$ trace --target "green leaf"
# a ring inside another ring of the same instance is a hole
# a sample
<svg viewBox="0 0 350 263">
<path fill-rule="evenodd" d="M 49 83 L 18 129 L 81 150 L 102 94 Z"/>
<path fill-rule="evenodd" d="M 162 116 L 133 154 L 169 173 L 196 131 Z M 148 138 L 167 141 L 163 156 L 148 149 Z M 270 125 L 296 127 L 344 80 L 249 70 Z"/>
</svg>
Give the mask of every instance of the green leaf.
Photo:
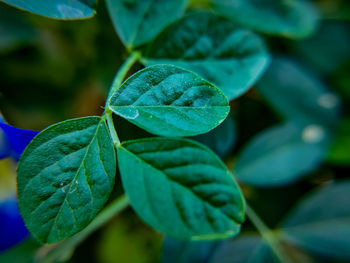
<svg viewBox="0 0 350 263">
<path fill-rule="evenodd" d="M 65 20 L 89 18 L 95 15 L 95 11 L 93 7 L 96 5 L 96 0 L 0 0 L 1 1 L 10 5 L 38 15 L 56 19 L 65 19 Z"/>
<path fill-rule="evenodd" d="M 261 32 L 274 35 L 278 35 L 291 38 L 301 38 L 309 36 L 317 30 L 319 15 L 312 3 L 310 1 L 298 0 L 215 0 L 211 0 L 213 9 L 220 14 L 244 26 L 255 30 Z"/>
<path fill-rule="evenodd" d="M 178 21 L 167 28 L 149 45 L 146 55 L 142 60 L 146 65 L 163 64 L 172 64 L 195 72 L 219 87 L 226 95 L 230 100 L 239 96 L 252 86 L 261 76 L 269 64 L 269 56 L 262 40 L 256 35 L 250 31 L 239 27 L 231 22 L 227 20 L 210 13 L 203 12 L 190 15 Z"/>
<path fill-rule="evenodd" d="M 350 131 L 350 119 L 344 119 L 340 125 L 339 126 L 334 142 L 331 147 L 329 153 L 326 160 L 332 163 L 341 165 L 345 165 L 350 163 L 350 135 L 349 137 Z"/>
<path fill-rule="evenodd" d="M 234 179 L 220 159 L 207 148 L 193 141 L 182 139 L 160 138 L 151 138 L 125 142 L 118 149 L 118 160 L 124 188 L 132 206 L 141 218 L 152 227 L 174 238 L 197 240 L 209 240 L 226 238 L 237 234 L 244 219 L 244 200 L 240 190 Z"/>
<path fill-rule="evenodd" d="M 36 239 L 43 243 L 54 243 L 65 239 L 80 231 L 87 226 L 102 208 L 107 200 L 113 188 L 116 169 L 115 151 L 109 135 L 105 120 L 98 117 L 86 117 L 82 118 L 69 120 L 50 126 L 34 138 L 22 155 L 18 167 L 18 191 L 20 212 L 28 229 Z"/>
<path fill-rule="evenodd" d="M 289 121 L 305 125 L 317 123 L 329 127 L 337 126 L 340 104 L 340 97 L 322 84 L 319 80 L 315 78 L 301 67 L 287 59 L 277 58 L 273 60 L 269 69 L 258 84 L 258 90 L 278 112 Z"/>
<path fill-rule="evenodd" d="M 249 262 L 260 263 L 274 263 L 278 262 L 275 258 L 271 250 L 267 244 L 257 235 L 249 234 L 251 235 L 243 235 L 239 237 L 232 240 L 228 240 L 224 242 L 216 249 L 214 254 L 210 257 L 209 263 L 245 263 Z"/>
<path fill-rule="evenodd" d="M 216 87 L 192 72 L 176 67 L 169 65 L 157 65 L 147 68 L 136 73 L 126 80 L 116 92 L 112 96 L 108 106 L 113 112 L 151 133 L 166 136 L 191 136 L 207 132 L 219 125 L 226 117 L 229 111 L 228 101 L 224 94 Z"/>
<path fill-rule="evenodd" d="M 146 43 L 152 40 L 162 29 L 175 20 L 181 15 L 185 7 L 186 0 L 144 0 L 140 1 L 136 0 L 107 0 L 107 7 L 115 28 L 122 42 L 130 49 L 133 47 Z"/>
<path fill-rule="evenodd" d="M 236 140 L 236 128 L 234 119 L 231 114 L 222 122 L 223 123 L 208 133 L 196 136 L 191 138 L 205 145 L 211 149 L 222 158 L 226 157 L 230 151 L 233 147 Z"/>
<path fill-rule="evenodd" d="M 312 252 L 326 256 L 344 260 L 350 260 L 350 241 L 349 237 L 350 233 L 350 208 L 349 203 L 350 181 L 339 182 L 328 184 L 309 195 L 296 206 L 282 224 L 283 236 L 287 241 Z"/>
<path fill-rule="evenodd" d="M 330 135 L 324 127 L 317 125 L 300 126 L 290 123 L 273 127 L 260 133 L 250 141 L 238 158 L 234 166 L 233 170 L 239 181 L 248 184 L 262 187 L 281 186 L 295 181 L 318 167 L 323 160 L 329 145 Z"/>
</svg>

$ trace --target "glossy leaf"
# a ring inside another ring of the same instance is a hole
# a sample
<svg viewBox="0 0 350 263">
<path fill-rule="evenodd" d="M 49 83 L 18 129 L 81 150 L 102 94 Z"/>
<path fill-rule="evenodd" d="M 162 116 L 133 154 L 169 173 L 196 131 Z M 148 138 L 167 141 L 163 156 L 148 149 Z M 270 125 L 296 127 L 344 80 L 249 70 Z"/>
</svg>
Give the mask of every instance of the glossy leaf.
<svg viewBox="0 0 350 263">
<path fill-rule="evenodd" d="M 38 133 L 37 131 L 27 130 L 21 129 L 8 125 L 0 121 L 0 133 L 1 132 L 3 137 L 4 151 L 3 155 L 2 157 L 0 153 L 0 158 L 3 157 L 12 157 L 16 160 L 18 160 L 23 151 L 30 142 Z M 7 150 L 5 150 L 6 144 L 7 146 Z"/>
<path fill-rule="evenodd" d="M 82 19 L 91 17 L 95 15 L 94 7 L 96 4 L 96 0 L 0 0 L 3 2 L 23 10 L 43 16 L 56 19 Z"/>
<path fill-rule="evenodd" d="M 350 208 L 349 203 L 350 181 L 339 182 L 328 184 L 309 195 L 297 205 L 297 206 L 284 221 L 281 226 L 284 233 L 284 238 L 288 241 L 312 252 L 326 256 L 344 260 L 350 260 L 350 241 L 349 237 L 350 233 Z"/>
<path fill-rule="evenodd" d="M 211 0 L 212 6 L 215 11 L 246 27 L 265 33 L 292 38 L 300 38 L 308 36 L 316 30 L 319 18 L 315 8 L 309 1 L 299 0 L 278 0 L 280 1 L 272 0 Z"/>
<path fill-rule="evenodd" d="M 191 70 L 197 73 L 220 88 L 230 100 L 239 96 L 254 84 L 258 80 L 269 64 L 269 56 L 262 40 L 256 35 L 250 31 L 239 27 L 231 22 L 227 20 L 210 13 L 198 13 L 186 17 L 178 21 L 166 29 L 149 45 L 148 50 L 143 60 L 146 65 L 163 64 L 171 64 Z"/>
<path fill-rule="evenodd" d="M 233 147 L 236 139 L 236 129 L 235 122 L 232 116 L 230 114 L 220 125 L 211 131 L 205 134 L 199 135 L 191 138 L 205 145 L 211 149 L 222 158 L 226 157 L 227 155 Z"/>
<path fill-rule="evenodd" d="M 130 0 L 107 0 L 107 6 L 115 28 L 122 42 L 129 48 L 151 41 L 161 30 L 180 16 L 184 9 L 186 1 L 184 0 L 144 0 L 140 1 Z"/>
<path fill-rule="evenodd" d="M 156 65 L 147 68 L 136 73 L 126 80 L 117 91 L 113 94 L 109 103 L 109 107 L 113 112 L 151 133 L 166 136 L 191 136 L 207 132 L 219 125 L 226 117 L 229 111 L 228 101 L 224 94 L 217 88 L 197 75 L 189 71 L 169 65 Z"/>
<path fill-rule="evenodd" d="M 28 229 L 36 239 L 43 243 L 54 243 L 65 239 L 85 228 L 102 208 L 113 188 L 116 168 L 115 154 L 105 121 L 99 117 L 88 117 L 69 120 L 51 126 L 40 133 L 28 146 L 21 157 L 18 167 L 18 184 L 19 208 Z"/>
<path fill-rule="evenodd" d="M 324 158 L 329 144 L 329 132 L 323 127 L 318 125 L 298 126 L 291 123 L 276 126 L 262 132 L 254 137 L 243 150 L 239 156 L 234 166 L 233 170 L 239 181 L 248 184 L 262 187 L 279 186 L 287 184 L 295 181 L 318 167 Z"/>
<path fill-rule="evenodd" d="M 237 238 L 223 242 L 220 246 L 218 246 L 215 252 L 210 259 L 209 263 L 245 263 L 249 262 L 260 263 L 274 263 L 278 262 L 275 258 L 272 252 L 267 244 L 257 235 L 243 235 Z"/>
<path fill-rule="evenodd" d="M 118 150 L 118 161 L 124 187 L 132 206 L 138 214 L 147 224 L 171 237 L 182 239 L 201 240 L 209 240 L 226 238 L 237 234 L 244 219 L 244 204 L 243 197 L 238 186 L 225 166 L 215 154 L 205 147 L 190 140 L 165 138 L 151 138 L 125 142 Z"/>
<path fill-rule="evenodd" d="M 162 257 L 161 262 L 164 263 L 208 263 L 210 257 L 213 252 L 218 245 L 219 242 L 207 241 L 199 241 L 195 242 L 187 241 L 182 241 L 169 238 L 165 238 L 163 244 L 162 253 Z"/>
<path fill-rule="evenodd" d="M 304 125 L 317 123 L 331 127 L 338 123 L 340 100 L 338 96 L 327 88 L 319 81 L 302 68 L 287 59 L 278 58 L 274 60 L 269 69 L 258 84 L 258 90 L 279 113 L 288 120 Z"/>
</svg>

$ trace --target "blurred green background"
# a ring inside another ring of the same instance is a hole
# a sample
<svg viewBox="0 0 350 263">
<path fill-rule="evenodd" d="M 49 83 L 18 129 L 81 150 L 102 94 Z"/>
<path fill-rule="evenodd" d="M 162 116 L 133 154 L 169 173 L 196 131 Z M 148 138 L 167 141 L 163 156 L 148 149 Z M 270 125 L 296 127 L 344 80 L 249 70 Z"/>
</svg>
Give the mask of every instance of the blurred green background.
<svg viewBox="0 0 350 263">
<path fill-rule="evenodd" d="M 56 21 L 23 12 L 0 3 L 0 110 L 2 114 L 11 125 L 26 129 L 40 130 L 51 124 L 67 119 L 82 116 L 101 114 L 107 93 L 117 70 L 128 54 L 115 32 L 103 1 L 99 1 L 96 15 L 93 19 L 78 21 Z M 270 52 L 276 56 L 280 55 L 297 62 L 325 83 L 329 88 L 340 96 L 342 103 L 340 125 L 337 129 L 335 139 L 324 163 L 300 181 L 279 188 L 255 188 L 242 184 L 244 195 L 259 215 L 272 227 L 276 226 L 286 214 L 304 194 L 325 182 L 348 178 L 350 174 L 350 10 L 349 1 L 331 0 L 314 1 L 322 11 L 324 17 L 316 34 L 304 40 L 295 40 L 265 36 Z M 142 223 L 135 213 L 130 208 L 91 236 L 78 247 L 70 262 L 133 263 L 160 262 L 163 237 Z M 281 117 L 254 87 L 241 97 L 231 101 L 231 114 L 235 121 L 234 145 L 230 147 L 224 159 L 230 167 L 245 145 L 258 133 L 265 129 L 281 122 Z M 0 262 L 26 262 L 36 244 L 29 242 L 21 250 L 5 255 Z M 121 139 L 149 136 L 149 135 L 118 117 Z M 309 255 L 290 246 L 287 249 L 297 262 L 334 262 L 331 260 L 311 259 Z M 5 183 L 5 174 L 12 173 L 14 168 L 8 161 L 0 163 L 0 177 L 3 190 L 14 182 Z M 247 220 L 243 232 L 255 230 Z M 120 194 L 122 188 L 118 186 L 111 199 Z M 140 69 L 143 65 L 135 65 L 134 70 Z"/>
</svg>

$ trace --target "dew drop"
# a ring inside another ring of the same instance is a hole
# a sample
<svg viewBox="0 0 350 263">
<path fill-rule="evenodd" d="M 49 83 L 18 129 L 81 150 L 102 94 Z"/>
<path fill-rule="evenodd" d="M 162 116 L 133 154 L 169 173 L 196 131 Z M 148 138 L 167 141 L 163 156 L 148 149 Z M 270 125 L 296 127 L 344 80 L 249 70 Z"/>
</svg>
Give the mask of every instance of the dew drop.
<svg viewBox="0 0 350 263">
<path fill-rule="evenodd" d="M 318 97 L 317 101 L 320 106 L 327 109 L 331 109 L 335 107 L 339 104 L 339 99 L 337 95 L 330 93 L 325 93 Z"/>
<path fill-rule="evenodd" d="M 310 126 L 305 127 L 302 132 L 302 139 L 307 143 L 317 143 L 321 141 L 325 136 L 325 133 L 324 128 L 318 125 L 308 125 Z"/>
</svg>

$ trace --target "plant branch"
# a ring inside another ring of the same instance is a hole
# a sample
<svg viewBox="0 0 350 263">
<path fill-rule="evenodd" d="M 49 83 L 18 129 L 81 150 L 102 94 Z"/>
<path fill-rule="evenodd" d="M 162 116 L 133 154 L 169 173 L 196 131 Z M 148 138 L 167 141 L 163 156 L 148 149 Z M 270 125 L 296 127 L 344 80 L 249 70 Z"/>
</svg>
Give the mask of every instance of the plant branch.
<svg viewBox="0 0 350 263">
<path fill-rule="evenodd" d="M 269 228 L 249 205 L 246 202 L 246 214 L 247 216 L 254 225 L 263 238 L 270 247 L 278 259 L 281 263 L 289 263 L 291 262 L 288 257 L 284 255 L 282 247 L 280 245 L 279 240 L 275 234 Z"/>
<path fill-rule="evenodd" d="M 124 210 L 129 205 L 129 201 L 126 195 L 124 195 L 115 200 L 99 213 L 93 221 L 83 230 L 74 236 L 58 244 L 47 246 L 43 246 L 38 252 L 36 257 L 35 262 L 40 263 L 48 263 L 59 262 L 67 260 L 71 257 L 73 253 L 75 248 L 91 234 L 111 219 L 117 214 Z"/>
<path fill-rule="evenodd" d="M 109 132 L 112 139 L 113 143 L 115 147 L 119 147 L 119 146 L 121 143 L 117 133 L 114 125 L 112 111 L 108 108 L 106 108 L 105 111 L 104 118 L 106 119 L 108 127 Z"/>
<path fill-rule="evenodd" d="M 113 84 L 108 94 L 106 102 L 105 108 L 107 108 L 111 97 L 114 92 L 117 91 L 125 78 L 126 75 L 132 66 L 139 60 L 141 56 L 141 52 L 137 51 L 133 51 L 128 58 L 122 65 L 119 69 L 115 78 L 113 82 Z"/>
</svg>

